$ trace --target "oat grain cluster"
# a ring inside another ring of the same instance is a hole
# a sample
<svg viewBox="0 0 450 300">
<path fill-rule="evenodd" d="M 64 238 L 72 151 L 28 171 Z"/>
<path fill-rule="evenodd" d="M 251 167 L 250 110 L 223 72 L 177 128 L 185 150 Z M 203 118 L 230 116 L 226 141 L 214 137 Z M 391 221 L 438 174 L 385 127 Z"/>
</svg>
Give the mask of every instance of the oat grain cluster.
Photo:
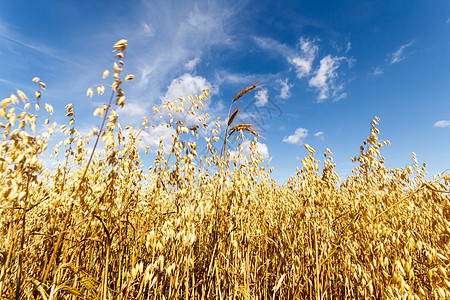
<svg viewBox="0 0 450 300">
<path fill-rule="evenodd" d="M 236 101 L 245 101 L 245 94 L 259 88 L 255 84 L 244 89 L 232 100 L 222 137 L 220 123 L 211 124 L 208 113 L 198 113 L 205 101 L 209 101 L 209 92 L 169 101 L 154 109 L 138 129 L 120 122 L 115 108 L 126 105 L 126 95 L 121 85 L 135 77 L 123 74 L 127 40 L 121 40 L 114 45 L 116 60 L 112 66 L 113 80 L 110 85 L 102 84 L 89 88 L 86 95 L 109 95 L 109 99 L 93 113 L 99 116 L 99 125 L 83 136 L 77 129 L 77 108 L 71 104 L 66 105 L 67 123 L 60 128 L 65 137 L 52 149 L 46 149 L 58 128 L 48 117 L 54 109 L 44 102 L 46 85 L 37 77 L 33 79 L 37 88 L 33 100 L 20 90 L 0 102 L 0 299 L 348 299 L 450 299 L 450 176 L 438 174 L 433 181 L 425 181 L 425 164 L 420 166 L 414 154 L 412 166 L 388 169 L 379 151 L 390 142 L 378 140 L 378 118 L 372 120 L 369 135 L 360 148 L 360 154 L 352 159 L 356 163 L 351 175 L 341 180 L 334 169 L 333 154 L 328 148 L 320 160 L 312 147 L 305 145 L 309 154 L 285 185 L 280 185 L 269 176 L 273 170 L 258 153 L 256 143 L 258 132 L 249 124 L 234 124 L 240 109 L 231 110 Z M 142 135 L 152 130 L 158 117 L 163 126 L 173 129 L 172 144 L 153 149 L 143 143 Z M 234 156 L 228 147 L 232 138 L 254 138 L 249 158 Z M 157 152 L 152 166 L 146 170 L 141 158 L 147 150 Z M 59 160 L 54 168 L 47 169 L 42 161 L 49 152 Z M 206 143 L 199 140 L 199 130 L 207 130 Z M 186 121 L 194 118 L 198 122 L 194 126 Z M 108 78 L 110 71 L 106 70 L 101 77 Z"/>
</svg>

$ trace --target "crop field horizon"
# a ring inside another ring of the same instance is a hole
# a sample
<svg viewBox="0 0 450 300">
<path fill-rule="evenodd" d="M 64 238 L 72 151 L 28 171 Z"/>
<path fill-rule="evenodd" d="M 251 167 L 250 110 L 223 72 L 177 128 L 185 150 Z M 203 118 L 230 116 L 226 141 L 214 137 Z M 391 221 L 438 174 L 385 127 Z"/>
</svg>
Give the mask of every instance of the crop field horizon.
<svg viewBox="0 0 450 300">
<path fill-rule="evenodd" d="M 340 178 L 335 170 L 332 149 L 320 154 L 308 144 L 303 144 L 308 152 L 288 181 L 281 185 L 271 178 L 272 165 L 261 156 L 257 142 L 261 136 L 254 124 L 241 121 L 238 103 L 262 87 L 257 83 L 250 84 L 230 99 L 228 115 L 213 121 L 203 108 L 211 93 L 206 87 L 201 94 L 169 100 L 158 107 L 136 127 L 121 122 L 119 107 L 127 107 L 126 86 L 136 76 L 123 73 L 128 40 L 120 40 L 113 47 L 116 57 L 110 72 L 106 69 L 102 78 L 112 78 L 112 83 L 88 87 L 87 96 L 102 95 L 107 100 L 93 111 L 100 123 L 86 134 L 80 132 L 76 120 L 79 113 L 71 102 L 66 105 L 66 123 L 58 126 L 52 119 L 53 107 L 45 101 L 46 84 L 38 77 L 32 78 L 37 89 L 32 97 L 19 90 L 0 102 L 0 198 L 0 299 L 361 299 L 450 299 L 450 174 L 436 174 L 432 180 L 426 180 L 426 164 L 419 164 L 413 152 L 412 165 L 396 168 L 386 168 L 381 151 L 390 142 L 379 140 L 379 117 L 369 121 L 370 131 L 360 147 L 360 153 L 350 159 L 356 164 L 347 178 Z M 145 144 L 141 136 L 155 129 L 154 120 L 173 132 L 169 143 L 161 139 L 157 150 Z M 142 158 L 150 150 L 156 154 L 150 168 L 145 168 Z M 64 137 L 55 142 L 59 129 Z M 232 142 L 239 145 L 235 151 L 230 146 Z M 249 144 L 249 151 L 244 150 L 243 143 Z"/>
</svg>

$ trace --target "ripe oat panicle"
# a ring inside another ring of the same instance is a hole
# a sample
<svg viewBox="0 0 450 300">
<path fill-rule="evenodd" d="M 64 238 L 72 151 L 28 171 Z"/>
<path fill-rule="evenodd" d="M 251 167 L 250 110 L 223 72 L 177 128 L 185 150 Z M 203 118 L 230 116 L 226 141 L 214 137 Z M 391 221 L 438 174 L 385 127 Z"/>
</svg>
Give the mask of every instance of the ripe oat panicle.
<svg viewBox="0 0 450 300">
<path fill-rule="evenodd" d="M 370 123 L 369 136 L 352 159 L 354 167 L 349 177 L 341 179 L 335 170 L 332 151 L 327 148 L 320 162 L 314 148 L 305 144 L 308 154 L 287 182 L 282 185 L 270 177 L 273 169 L 258 151 L 258 133 L 251 122 L 239 122 L 239 109 L 232 106 L 259 85 L 246 87 L 232 99 L 227 118 L 211 120 L 203 105 L 212 98 L 206 88 L 202 93 L 166 101 L 152 110 L 139 127 L 124 123 L 117 108 L 126 105 L 126 95 L 122 85 L 133 79 L 133 75 L 122 75 L 128 40 L 120 40 L 113 46 L 116 60 L 109 69 L 114 72 L 111 84 L 97 84 L 87 89 L 87 96 L 97 99 L 110 92 L 108 101 L 93 110 L 100 123 L 86 134 L 78 128 L 76 103 L 65 106 L 66 123 L 59 126 L 51 120 L 54 107 L 44 102 L 46 85 L 37 77 L 33 78 L 37 88 L 36 99 L 30 99 L 19 89 L 0 102 L 0 232 L 0 297 L 6 299 L 38 298 L 43 299 L 248 299 L 360 299 L 450 299 L 450 174 L 438 174 L 433 181 L 425 181 L 426 169 L 413 152 L 411 166 L 389 169 L 380 150 L 390 142 L 379 140 L 378 117 Z M 159 126 L 170 132 L 170 138 L 159 139 L 159 149 L 147 144 L 144 137 Z M 241 143 L 234 152 L 230 148 L 230 138 L 247 139 L 246 135 L 253 136 L 248 150 Z M 155 153 L 151 166 L 145 170 L 142 155 Z M 59 141 L 54 142 L 57 126 L 62 133 Z M 105 80 L 110 73 L 106 69 L 102 76 Z"/>
</svg>

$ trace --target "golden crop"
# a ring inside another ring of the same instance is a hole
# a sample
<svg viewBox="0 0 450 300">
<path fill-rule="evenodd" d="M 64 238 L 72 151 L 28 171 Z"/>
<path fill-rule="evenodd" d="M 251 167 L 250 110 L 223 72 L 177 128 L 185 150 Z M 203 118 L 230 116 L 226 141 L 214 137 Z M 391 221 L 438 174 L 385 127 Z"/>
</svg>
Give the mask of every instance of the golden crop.
<svg viewBox="0 0 450 300">
<path fill-rule="evenodd" d="M 113 46 L 117 52 L 109 102 L 95 110 L 103 122 L 83 137 L 75 126 L 76 109 L 70 104 L 66 106 L 68 123 L 61 128 L 66 137 L 53 150 L 53 155 L 62 158 L 53 171 L 43 168 L 41 158 L 56 127 L 42 117 L 41 105 L 51 114 L 54 108 L 42 101 L 45 84 L 37 77 L 33 79 L 40 87 L 33 102 L 20 90 L 0 102 L 0 198 L 0 299 L 330 299 L 361 298 L 450 299 L 450 176 L 437 175 L 432 183 L 424 180 L 425 166 L 420 167 L 413 154 L 414 164 L 405 168 L 387 169 L 379 149 L 389 143 L 378 141 L 377 118 L 372 121 L 370 135 L 364 142 L 351 175 L 341 181 L 335 171 L 331 152 L 328 148 L 321 163 L 317 158 L 314 149 L 305 145 L 310 154 L 302 160 L 302 167 L 282 187 L 269 176 L 272 171 L 257 152 L 255 142 L 250 160 L 233 157 L 228 148 L 230 138 L 243 138 L 245 133 L 258 137 L 251 124 L 232 124 L 240 110 L 230 108 L 223 138 L 213 134 L 206 141 L 207 154 L 199 157 L 197 143 L 187 138 L 204 129 L 218 133 L 221 125 L 207 127 L 208 114 L 196 113 L 209 96 L 207 89 L 203 94 L 172 100 L 155 109 L 152 116 L 145 118 L 141 128 L 121 127 L 114 107 L 126 105 L 122 82 L 132 80 L 134 75 L 122 75 L 127 41 L 121 40 Z M 172 148 L 165 152 L 160 148 L 151 169 L 144 171 L 138 146 L 142 148 L 141 136 L 162 113 L 169 114 L 170 121 L 162 123 L 174 130 Z M 237 94 L 231 104 L 258 87 L 254 84 Z M 186 120 L 187 115 L 198 119 L 198 125 L 188 127 Z M 105 93 L 105 84 L 96 87 L 98 95 Z M 92 96 L 95 89 L 89 88 L 86 95 Z"/>
</svg>

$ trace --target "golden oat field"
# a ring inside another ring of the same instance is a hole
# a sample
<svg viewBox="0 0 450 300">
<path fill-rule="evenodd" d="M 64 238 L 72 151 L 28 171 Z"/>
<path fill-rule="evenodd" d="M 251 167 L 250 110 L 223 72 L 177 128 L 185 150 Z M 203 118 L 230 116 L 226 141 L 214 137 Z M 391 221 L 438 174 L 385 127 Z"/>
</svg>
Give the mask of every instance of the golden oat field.
<svg viewBox="0 0 450 300">
<path fill-rule="evenodd" d="M 425 180 L 425 164 L 420 165 L 413 153 L 411 166 L 389 169 L 379 151 L 390 142 L 378 140 L 378 118 L 372 119 L 368 138 L 362 142 L 359 155 L 352 158 L 355 167 L 347 178 L 338 178 L 331 150 L 319 155 L 311 146 L 305 145 L 309 154 L 286 183 L 281 185 L 271 178 L 270 162 L 264 162 L 253 141 L 250 159 L 235 156 L 230 149 L 230 140 L 255 140 L 260 136 L 251 124 L 238 123 L 236 104 L 260 86 L 250 85 L 231 99 L 229 113 L 221 122 L 211 121 L 208 114 L 200 111 L 204 102 L 209 100 L 208 89 L 201 94 L 169 101 L 154 109 L 138 128 L 119 123 L 118 107 L 126 106 L 125 85 L 135 77 L 123 73 L 127 41 L 123 39 L 114 45 L 116 59 L 111 77 L 106 70 L 103 77 L 112 79 L 112 84 L 89 87 L 87 95 L 104 94 L 105 104 L 94 111 L 100 123 L 87 134 L 80 133 L 76 127 L 77 109 L 71 104 L 67 105 L 66 124 L 61 126 L 46 118 L 54 109 L 45 102 L 45 83 L 35 76 L 36 92 L 32 97 L 19 90 L 2 100 L 0 106 L 0 295 L 0 299 L 450 299 L 450 175 L 437 174 L 433 181 Z M 151 150 L 140 138 L 157 121 L 174 130 L 172 144 Z M 148 150 L 157 155 L 149 168 L 144 168 L 142 157 Z M 51 155 L 56 164 L 53 168 L 42 162 Z M 196 126 L 185 125 L 187 116 L 196 119 Z M 198 138 L 200 130 L 206 130 L 210 136 Z M 62 136 L 60 143 L 53 140 Z"/>
</svg>

